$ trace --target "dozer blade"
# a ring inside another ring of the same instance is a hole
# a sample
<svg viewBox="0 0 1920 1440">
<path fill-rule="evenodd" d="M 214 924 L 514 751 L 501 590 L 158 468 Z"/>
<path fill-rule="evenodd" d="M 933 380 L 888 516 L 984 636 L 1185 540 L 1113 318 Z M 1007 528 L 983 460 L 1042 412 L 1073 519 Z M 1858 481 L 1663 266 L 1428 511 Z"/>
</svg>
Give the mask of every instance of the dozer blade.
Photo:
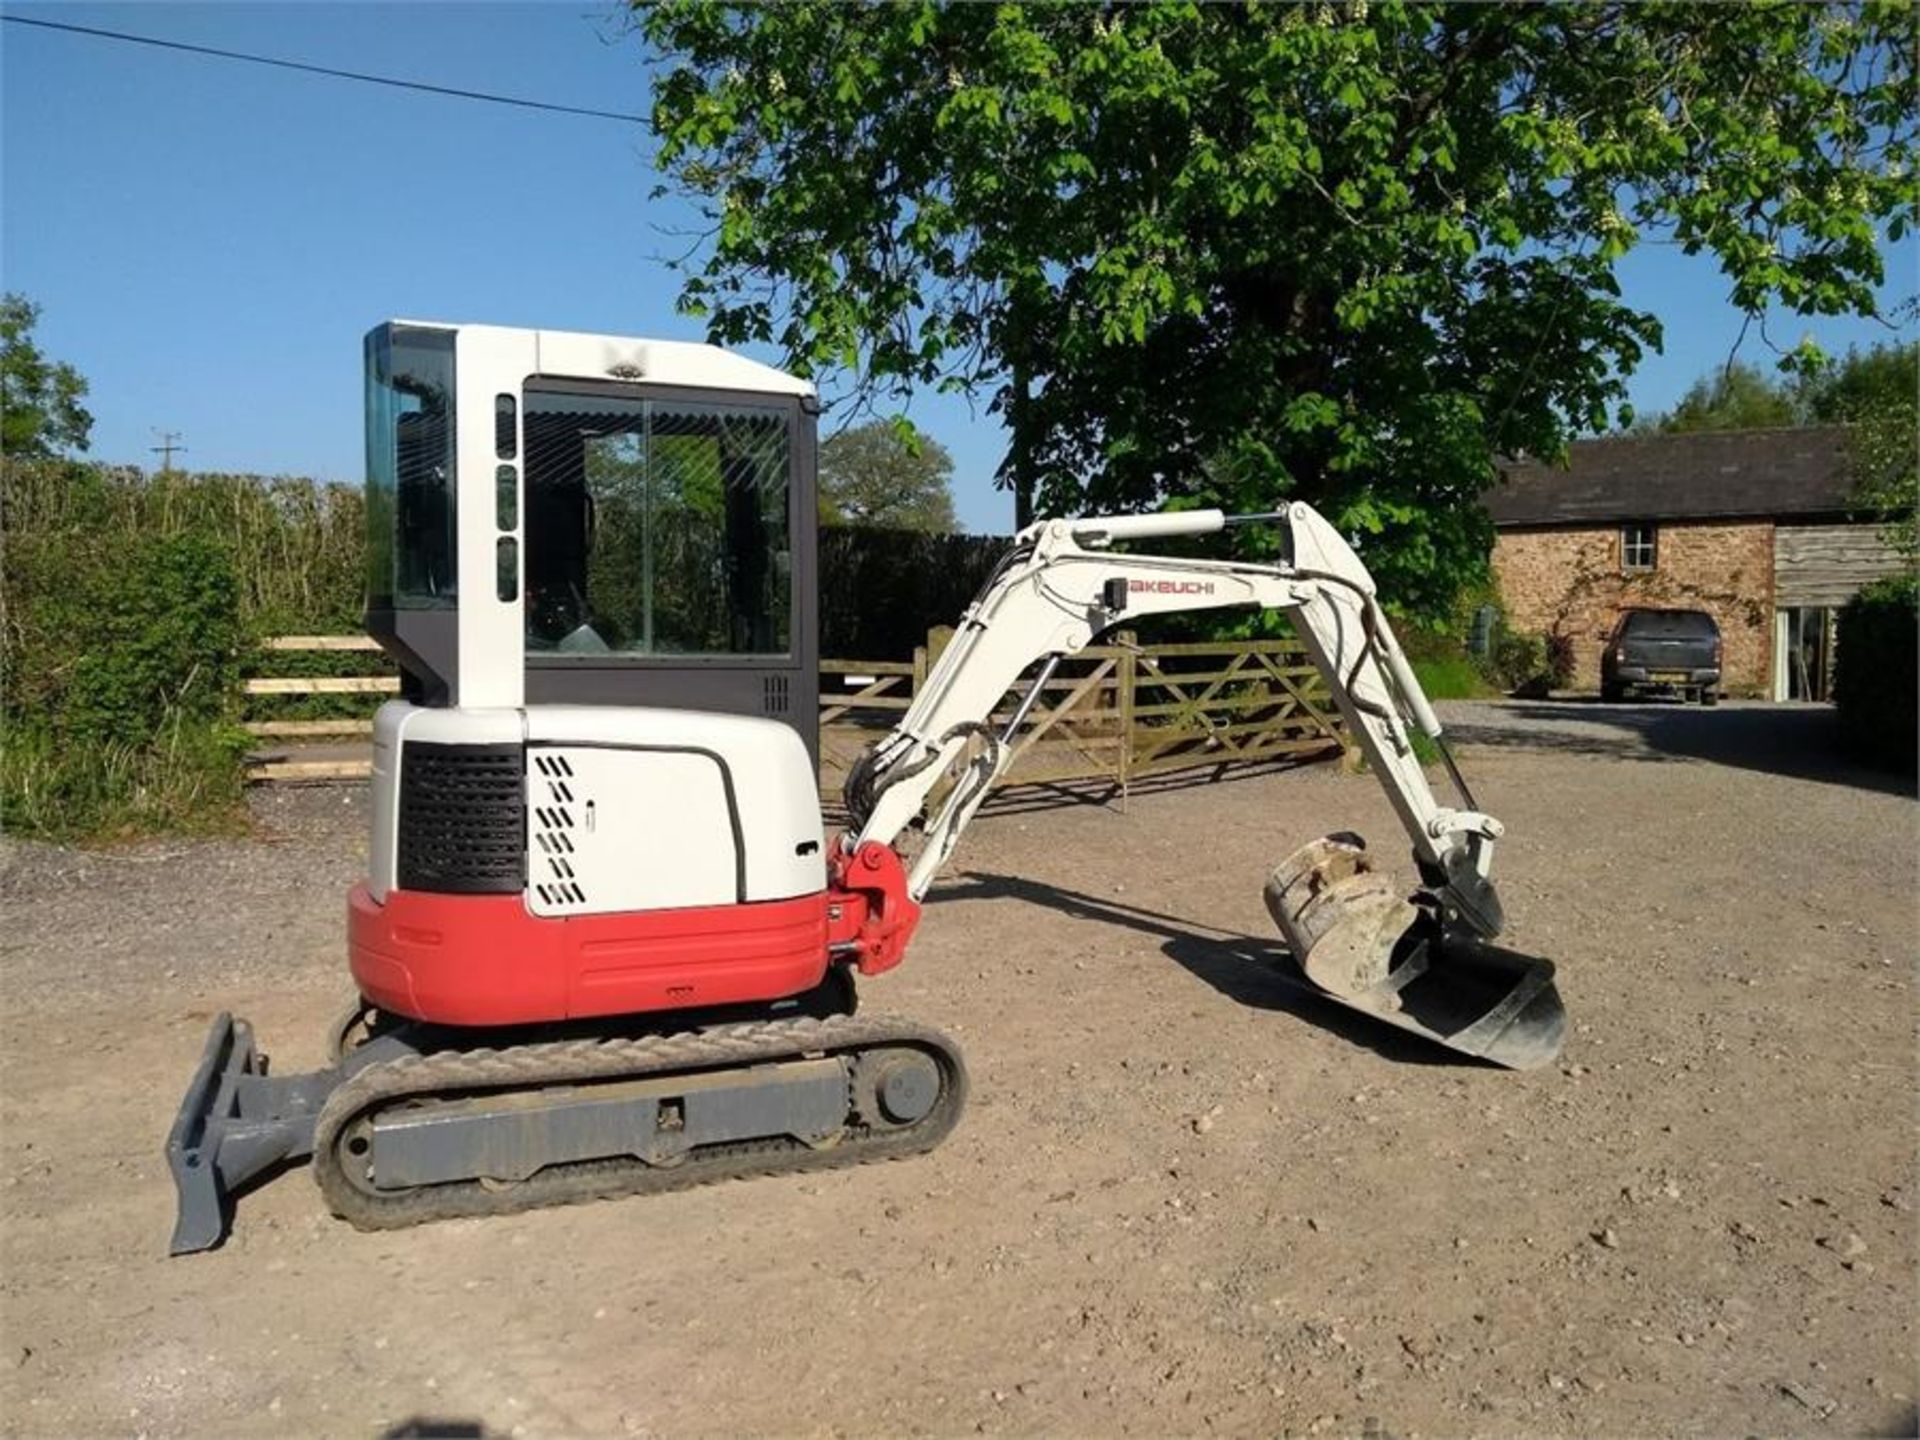
<svg viewBox="0 0 1920 1440">
<path fill-rule="evenodd" d="M 267 1057 L 256 1049 L 250 1025 L 223 1012 L 213 1020 L 200 1062 L 184 1096 L 166 1144 L 166 1155 L 177 1189 L 176 1224 L 169 1253 L 179 1255 L 214 1248 L 224 1240 L 233 1194 L 283 1162 L 302 1159 L 310 1152 L 315 1118 L 327 1095 L 346 1077 L 338 1068 L 292 1076 L 269 1076 Z"/>
<path fill-rule="evenodd" d="M 1444 933 L 1430 911 L 1412 903 L 1374 863 L 1357 836 L 1330 836 L 1303 847 L 1274 870 L 1265 889 L 1265 902 L 1306 978 L 1329 997 L 1349 1007 L 1463 1053 L 1518 1071 L 1539 1068 L 1557 1057 L 1564 1037 L 1565 1011 L 1553 982 L 1552 964 L 1468 937 Z"/>
</svg>

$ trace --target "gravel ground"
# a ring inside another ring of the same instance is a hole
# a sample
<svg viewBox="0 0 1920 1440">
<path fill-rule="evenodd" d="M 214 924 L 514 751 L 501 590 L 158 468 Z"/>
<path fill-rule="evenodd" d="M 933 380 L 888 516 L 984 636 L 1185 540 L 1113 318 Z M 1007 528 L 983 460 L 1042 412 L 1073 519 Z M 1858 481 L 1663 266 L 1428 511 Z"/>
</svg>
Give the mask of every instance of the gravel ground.
<svg viewBox="0 0 1920 1440">
<path fill-rule="evenodd" d="M 1524 1077 L 1468 1064 L 1308 996 L 1278 978 L 1259 888 L 1271 861 L 1315 834 L 1352 827 L 1399 851 L 1378 787 L 1328 766 L 1137 791 L 1124 807 L 1016 791 L 983 816 L 931 904 L 908 965 L 866 987 L 866 1003 L 941 1024 L 968 1049 L 976 1098 L 953 1139 L 929 1158 L 841 1173 L 369 1236 L 332 1222 L 304 1174 L 286 1173 L 245 1198 L 222 1251 L 165 1260 L 172 1201 L 160 1143 L 214 1010 L 247 1014 L 284 1071 L 311 1065 L 341 993 L 341 895 L 364 863 L 364 797 L 350 788 L 262 794 L 256 840 L 158 845 L 87 854 L 20 845 L 1 852 L 9 1012 L 0 1100 L 0 1417 L 8 1434 L 376 1434 L 423 1418 L 514 1434 L 1102 1432 L 1394 1434 L 1913 1434 L 1915 1417 L 1914 975 L 1920 808 L 1902 787 L 1829 761 L 1831 716 L 1819 710 L 1506 703 L 1444 706 L 1480 801 L 1510 827 L 1497 862 L 1513 945 L 1554 959 L 1573 1024 L 1561 1065 Z"/>
</svg>

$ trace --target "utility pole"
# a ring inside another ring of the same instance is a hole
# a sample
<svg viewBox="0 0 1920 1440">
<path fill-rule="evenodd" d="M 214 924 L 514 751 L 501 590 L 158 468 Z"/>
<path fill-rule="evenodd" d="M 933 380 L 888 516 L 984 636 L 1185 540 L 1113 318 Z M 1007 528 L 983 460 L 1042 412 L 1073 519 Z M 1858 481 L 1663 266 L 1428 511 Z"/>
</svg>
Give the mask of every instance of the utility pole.
<svg viewBox="0 0 1920 1440">
<path fill-rule="evenodd" d="M 179 443 L 183 432 L 155 429 L 153 433 L 160 437 L 161 443 L 149 449 L 153 452 L 162 455 L 162 474 L 171 473 L 173 456 L 176 452 L 185 453 L 189 448 Z"/>
</svg>

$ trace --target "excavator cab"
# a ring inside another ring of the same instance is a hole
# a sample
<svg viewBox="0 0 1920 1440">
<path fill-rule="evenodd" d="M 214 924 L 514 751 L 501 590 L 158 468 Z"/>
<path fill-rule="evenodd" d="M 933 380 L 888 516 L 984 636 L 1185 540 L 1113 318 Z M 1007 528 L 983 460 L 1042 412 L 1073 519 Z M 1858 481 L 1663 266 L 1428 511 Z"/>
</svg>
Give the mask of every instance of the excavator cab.
<svg viewBox="0 0 1920 1440">
<path fill-rule="evenodd" d="M 581 704 L 683 708 L 781 719 L 817 754 L 817 593 L 816 404 L 810 384 L 712 346 L 560 332 L 388 321 L 365 338 L 369 630 L 402 666 L 405 697 L 420 705 Z"/>
</svg>

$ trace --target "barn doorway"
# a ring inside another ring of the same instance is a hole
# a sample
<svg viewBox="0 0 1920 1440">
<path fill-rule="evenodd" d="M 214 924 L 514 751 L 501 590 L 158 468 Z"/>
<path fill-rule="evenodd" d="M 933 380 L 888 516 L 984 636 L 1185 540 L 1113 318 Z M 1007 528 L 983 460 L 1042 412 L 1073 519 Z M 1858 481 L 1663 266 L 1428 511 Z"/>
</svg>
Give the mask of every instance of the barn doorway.
<svg viewBox="0 0 1920 1440">
<path fill-rule="evenodd" d="M 1831 699 L 1832 663 L 1834 647 L 1835 613 L 1833 607 L 1819 606 L 1782 607 L 1776 613 L 1773 677 L 1773 698 L 1782 701 L 1826 702 Z"/>
</svg>

